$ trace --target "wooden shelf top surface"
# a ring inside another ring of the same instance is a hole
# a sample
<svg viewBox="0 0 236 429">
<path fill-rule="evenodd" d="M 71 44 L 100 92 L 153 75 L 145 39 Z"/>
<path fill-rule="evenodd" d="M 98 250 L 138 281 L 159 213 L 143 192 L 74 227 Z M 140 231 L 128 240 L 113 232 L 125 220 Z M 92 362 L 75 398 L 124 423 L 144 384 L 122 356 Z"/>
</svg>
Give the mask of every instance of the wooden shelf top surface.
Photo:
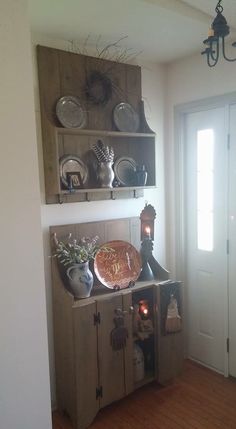
<svg viewBox="0 0 236 429">
<path fill-rule="evenodd" d="M 55 127 L 56 133 L 62 135 L 89 135 L 94 136 L 113 137 L 117 137 L 117 138 L 121 137 L 142 138 L 146 137 L 151 138 L 155 137 L 157 135 L 154 133 L 139 133 L 114 131 L 98 130 L 94 130 L 75 128 L 69 128 Z"/>
<path fill-rule="evenodd" d="M 92 301 L 99 300 L 109 299 L 110 296 L 114 294 L 118 295 L 122 295 L 130 293 L 130 292 L 133 293 L 139 290 L 145 289 L 151 287 L 157 287 L 161 282 L 161 280 L 153 279 L 154 280 L 146 281 L 138 281 L 136 282 L 134 287 L 130 288 L 126 288 L 115 291 L 115 290 L 104 287 L 106 286 L 100 285 L 94 288 L 92 293 L 90 297 L 82 299 L 78 299 L 74 298 L 72 294 L 69 293 L 71 292 L 66 291 L 67 294 L 71 296 L 72 306 L 73 308 L 80 307 L 87 304 Z"/>
<path fill-rule="evenodd" d="M 74 195 L 80 193 L 91 193 L 96 192 L 94 193 L 105 192 L 111 192 L 115 193 L 118 192 L 133 191 L 143 189 L 153 189 L 157 187 L 155 186 L 133 186 L 131 187 L 124 187 L 104 188 L 88 188 L 74 189 L 73 192 L 69 192 L 68 190 L 61 190 L 60 194 L 63 195 L 68 195 L 66 196 Z"/>
</svg>

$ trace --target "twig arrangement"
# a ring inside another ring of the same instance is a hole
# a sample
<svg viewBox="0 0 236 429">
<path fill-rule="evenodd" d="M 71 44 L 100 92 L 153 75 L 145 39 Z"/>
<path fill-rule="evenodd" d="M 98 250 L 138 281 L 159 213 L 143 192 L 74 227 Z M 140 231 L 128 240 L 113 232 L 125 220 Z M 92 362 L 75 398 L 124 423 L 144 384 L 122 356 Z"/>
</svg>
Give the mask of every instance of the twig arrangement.
<svg viewBox="0 0 236 429">
<path fill-rule="evenodd" d="M 71 52 L 80 54 L 84 55 L 88 55 L 88 45 L 96 49 L 92 52 L 90 52 L 90 55 L 99 58 L 121 63 L 126 63 L 134 59 L 143 52 L 141 51 L 136 52 L 131 48 L 122 47 L 120 44 L 122 41 L 128 38 L 128 36 L 123 36 L 117 40 L 109 43 L 105 45 L 102 44 L 102 39 L 101 35 L 97 36 L 96 43 L 88 44 L 91 39 L 91 34 L 88 34 L 82 43 L 78 41 L 73 40 L 69 40 L 69 45 L 68 50 Z"/>
<path fill-rule="evenodd" d="M 88 34 L 83 42 L 70 40 L 68 50 L 71 52 L 84 55 L 91 55 L 96 58 L 110 61 L 110 63 L 102 62 L 102 61 L 97 64 L 95 69 L 86 68 L 85 72 L 86 78 L 84 89 L 86 98 L 92 105 L 101 106 L 105 106 L 112 97 L 113 93 L 116 93 L 119 97 L 124 98 L 124 91 L 120 88 L 119 83 L 113 76 L 113 71 L 117 63 L 126 63 L 130 62 L 142 52 L 136 52 L 131 48 L 126 48 L 121 46 L 121 42 L 128 38 L 128 36 L 123 36 L 113 42 L 104 45 L 101 39 L 101 35 L 98 36 L 96 42 L 89 43 L 92 35 Z"/>
</svg>

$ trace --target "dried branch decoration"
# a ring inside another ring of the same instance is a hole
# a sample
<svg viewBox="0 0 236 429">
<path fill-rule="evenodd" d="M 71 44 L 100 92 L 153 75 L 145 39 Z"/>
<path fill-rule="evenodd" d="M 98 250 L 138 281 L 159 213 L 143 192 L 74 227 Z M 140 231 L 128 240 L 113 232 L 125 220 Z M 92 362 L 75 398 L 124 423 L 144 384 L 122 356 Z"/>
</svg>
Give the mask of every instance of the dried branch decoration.
<svg viewBox="0 0 236 429">
<path fill-rule="evenodd" d="M 101 35 L 97 36 L 96 42 L 92 41 L 89 43 L 91 39 L 91 34 L 88 34 L 82 43 L 81 41 L 69 40 L 68 51 L 84 55 L 90 55 L 97 58 L 104 59 L 116 62 L 122 63 L 126 63 L 134 59 L 143 52 L 141 51 L 136 52 L 131 48 L 122 47 L 120 43 L 124 40 L 129 38 L 127 35 L 107 44 L 102 43 L 102 39 Z M 90 46 L 90 49 L 87 47 Z"/>
<path fill-rule="evenodd" d="M 101 39 L 101 34 L 97 38 L 96 43 L 90 43 L 90 33 L 84 40 L 83 42 L 69 41 L 69 46 L 68 50 L 71 52 L 84 55 L 91 55 L 96 58 L 112 62 L 109 64 L 100 63 L 97 69 L 86 71 L 86 80 L 84 88 L 85 95 L 87 99 L 92 105 L 101 106 L 105 106 L 112 97 L 112 93 L 117 93 L 122 99 L 124 96 L 123 92 L 113 77 L 112 72 L 117 62 L 118 63 L 126 63 L 133 60 L 133 59 L 142 52 L 136 52 L 131 48 L 126 48 L 121 46 L 121 42 L 129 36 L 124 36 L 113 42 L 103 45 Z"/>
</svg>

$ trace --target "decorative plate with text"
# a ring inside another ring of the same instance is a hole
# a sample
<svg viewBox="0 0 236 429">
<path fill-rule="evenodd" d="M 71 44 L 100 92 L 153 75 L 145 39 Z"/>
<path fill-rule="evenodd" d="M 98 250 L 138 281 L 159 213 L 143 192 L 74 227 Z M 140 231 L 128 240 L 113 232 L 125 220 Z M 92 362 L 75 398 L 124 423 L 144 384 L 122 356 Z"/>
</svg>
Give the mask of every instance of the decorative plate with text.
<svg viewBox="0 0 236 429">
<path fill-rule="evenodd" d="M 113 289 L 122 289 L 127 287 L 138 279 L 141 271 L 141 258 L 139 252 L 130 243 L 119 240 L 111 241 L 101 246 L 95 257 L 94 265 L 94 269 L 97 277 L 100 282 L 107 287 Z M 103 247 L 107 250 L 102 251 Z"/>
</svg>

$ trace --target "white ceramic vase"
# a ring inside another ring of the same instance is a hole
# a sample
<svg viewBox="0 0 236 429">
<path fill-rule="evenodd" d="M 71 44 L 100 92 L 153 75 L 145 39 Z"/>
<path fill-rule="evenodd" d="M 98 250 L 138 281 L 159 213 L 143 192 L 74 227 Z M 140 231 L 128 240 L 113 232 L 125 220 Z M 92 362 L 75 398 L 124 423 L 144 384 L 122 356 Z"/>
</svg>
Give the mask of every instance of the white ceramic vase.
<svg viewBox="0 0 236 429">
<path fill-rule="evenodd" d="M 83 262 L 85 263 L 75 264 L 73 265 L 67 269 L 66 273 L 68 277 L 71 289 L 75 297 L 80 299 L 89 297 L 93 286 L 93 281 L 94 281 L 92 272 L 90 271 L 88 262 Z"/>
</svg>

